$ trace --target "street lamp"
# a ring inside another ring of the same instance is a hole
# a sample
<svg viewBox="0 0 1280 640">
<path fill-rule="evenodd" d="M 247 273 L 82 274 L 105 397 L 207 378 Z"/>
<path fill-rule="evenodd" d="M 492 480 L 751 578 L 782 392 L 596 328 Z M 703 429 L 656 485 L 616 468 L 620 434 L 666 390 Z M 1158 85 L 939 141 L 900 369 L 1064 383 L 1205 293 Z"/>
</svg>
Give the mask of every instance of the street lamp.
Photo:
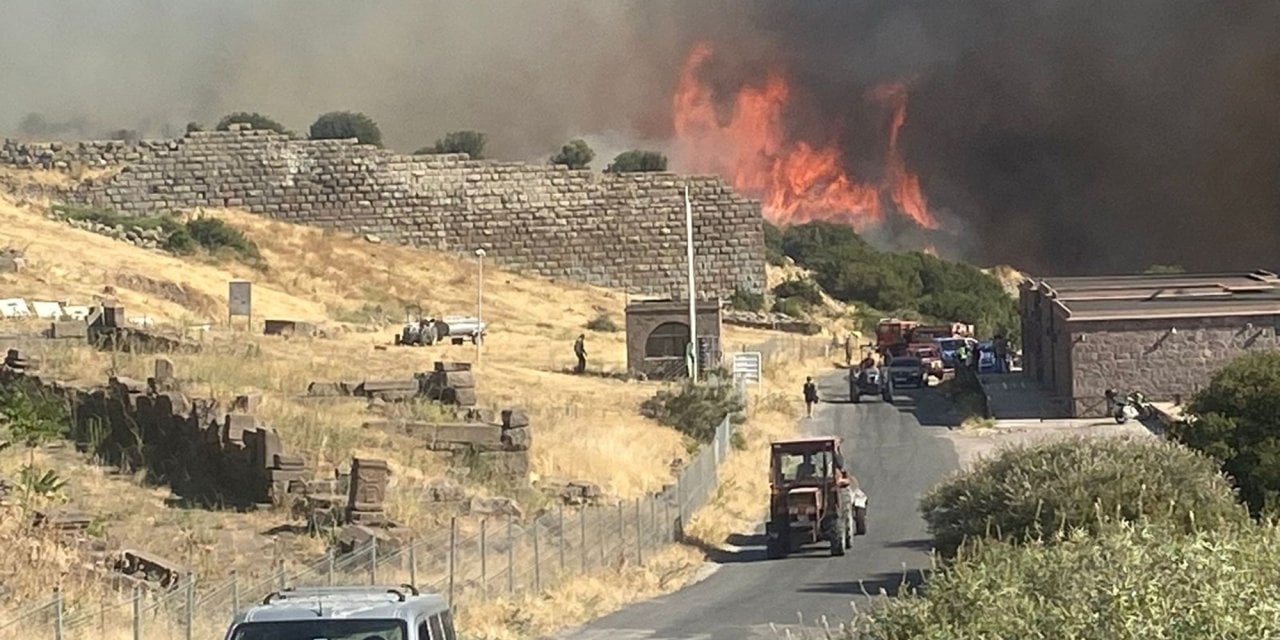
<svg viewBox="0 0 1280 640">
<path fill-rule="evenodd" d="M 479 248 L 474 251 L 477 258 L 478 264 L 477 293 L 477 335 L 474 341 L 476 348 L 476 362 L 479 363 L 480 359 L 482 342 L 485 331 L 482 312 L 483 308 L 483 260 L 486 254 L 484 248 Z"/>
</svg>

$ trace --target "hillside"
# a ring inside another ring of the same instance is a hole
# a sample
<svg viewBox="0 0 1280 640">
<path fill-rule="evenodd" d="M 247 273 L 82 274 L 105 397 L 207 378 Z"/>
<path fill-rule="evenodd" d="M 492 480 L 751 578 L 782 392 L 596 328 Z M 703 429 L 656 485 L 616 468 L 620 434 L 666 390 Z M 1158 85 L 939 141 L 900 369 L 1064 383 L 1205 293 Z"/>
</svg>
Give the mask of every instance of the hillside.
<svg viewBox="0 0 1280 640">
<path fill-rule="evenodd" d="M 303 452 L 322 477 L 356 456 L 387 458 L 392 472 L 386 504 L 392 520 L 428 530 L 450 515 L 422 498 L 425 485 L 447 471 L 405 437 L 360 428 L 374 414 L 362 398 L 319 402 L 302 397 L 309 382 L 404 376 L 429 369 L 436 360 L 473 360 L 474 346 L 389 347 L 409 305 L 437 315 L 474 313 L 478 273 L 474 259 L 376 243 L 356 235 L 300 227 L 234 211 L 207 211 L 245 233 L 260 249 L 267 268 L 260 270 L 220 257 L 181 258 L 73 227 L 48 217 L 45 206 L 0 193 L 0 245 L 24 248 L 27 266 L 17 273 L 0 274 L 2 296 L 92 304 L 108 292 L 125 306 L 126 316 L 181 331 L 204 344 L 199 355 L 172 354 L 178 376 L 195 392 L 226 399 L 243 392 L 262 394 L 258 413 L 264 423 L 279 430 L 287 449 Z M 583 330 L 587 322 L 603 314 L 622 326 L 625 294 L 600 288 L 521 275 L 484 265 L 484 317 L 491 330 L 476 371 L 479 404 L 486 407 L 525 406 L 533 428 L 531 479 L 579 480 L 598 484 L 609 498 L 629 498 L 657 490 L 672 479 L 672 464 L 689 457 L 681 434 L 639 416 L 638 405 L 662 386 L 605 376 L 625 369 L 624 333 Z M 23 464 L 55 469 L 68 483 L 64 492 L 76 506 L 92 514 L 103 538 L 183 561 L 203 577 L 260 568 L 265 557 L 314 558 L 326 541 L 281 529 L 289 514 L 174 509 L 167 506 L 168 490 L 147 485 L 144 478 L 93 465 L 67 448 L 20 451 L 0 451 L 0 477 L 15 477 Z M 55 377 L 100 384 L 110 372 L 144 378 L 151 371 L 153 356 L 105 353 L 26 338 L 41 323 L 4 321 L 0 333 L 44 360 L 43 371 Z M 253 281 L 254 332 L 227 329 L 226 282 L 237 277 Z M 6 584 L 0 608 L 47 596 L 61 571 Z M 320 322 L 327 337 L 287 339 L 260 335 L 263 318 Z M 725 346 L 750 345 L 781 337 L 769 332 L 726 328 Z M 580 333 L 587 333 L 589 375 L 571 376 L 572 341 Z M 534 491 L 506 488 L 528 512 L 541 507 L 543 498 Z M 83 560 L 40 547 L 62 570 L 70 572 Z M 0 560 L 0 575 L 27 562 L 15 556 Z M 470 482 L 465 490 L 481 496 L 497 489 Z"/>
</svg>

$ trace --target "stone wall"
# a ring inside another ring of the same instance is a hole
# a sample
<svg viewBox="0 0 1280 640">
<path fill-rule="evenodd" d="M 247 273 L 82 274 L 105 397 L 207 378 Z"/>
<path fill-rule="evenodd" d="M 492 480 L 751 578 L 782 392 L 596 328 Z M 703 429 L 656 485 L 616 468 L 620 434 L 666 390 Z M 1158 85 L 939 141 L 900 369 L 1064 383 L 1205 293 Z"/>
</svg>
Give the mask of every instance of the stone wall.
<svg viewBox="0 0 1280 640">
<path fill-rule="evenodd" d="M 34 393 L 50 393 L 65 400 L 72 416 L 69 435 L 79 449 L 130 472 L 146 469 L 150 481 L 167 483 L 177 495 L 192 502 L 220 506 L 242 506 L 282 502 L 288 493 L 306 493 L 311 476 L 302 457 L 285 453 L 277 432 L 263 425 L 251 414 L 250 397 L 242 397 L 224 412 L 214 399 L 190 398 L 169 384 L 173 366 L 163 359 L 157 360 L 157 376 L 145 382 L 114 376 L 104 386 L 84 387 L 40 378 L 13 350 L 0 369 L 0 387 L 18 386 Z"/>
<path fill-rule="evenodd" d="M 1068 324 L 1069 330 L 1058 334 L 1070 345 L 1071 379 L 1076 415 L 1096 415 L 1106 388 L 1116 388 L 1124 392 L 1139 390 L 1154 400 L 1171 400 L 1176 393 L 1187 399 L 1195 392 L 1207 385 L 1212 374 L 1240 355 L 1255 351 L 1280 349 L 1280 316 L 1232 316 L 1218 317 L 1146 320 L 1078 321 Z"/>
<path fill-rule="evenodd" d="M 0 165 L 73 171 L 83 167 L 120 167 L 67 193 L 69 200 L 135 213 L 210 207 L 237 207 L 286 221 L 377 235 L 383 240 L 469 254 L 479 247 L 504 266 L 547 276 L 571 278 L 645 294 L 684 297 L 685 284 L 684 188 L 687 184 L 692 199 L 697 255 L 695 263 L 701 294 L 728 297 L 738 288 L 760 293 L 765 288 L 763 231 L 760 204 L 737 195 L 717 177 L 648 173 L 610 175 L 555 166 L 472 160 L 461 154 L 409 156 L 347 140 L 301 140 L 269 131 L 234 127 L 233 131 L 193 132 L 178 140 L 131 143 L 4 144 Z"/>
</svg>

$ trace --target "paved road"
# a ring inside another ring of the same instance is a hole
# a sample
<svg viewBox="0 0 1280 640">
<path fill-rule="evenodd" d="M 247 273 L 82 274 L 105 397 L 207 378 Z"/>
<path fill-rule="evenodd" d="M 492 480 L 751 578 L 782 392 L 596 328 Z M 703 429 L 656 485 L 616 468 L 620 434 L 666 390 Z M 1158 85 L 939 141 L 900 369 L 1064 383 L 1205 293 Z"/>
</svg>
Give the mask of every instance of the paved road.
<svg viewBox="0 0 1280 640">
<path fill-rule="evenodd" d="M 826 615 L 833 625 L 848 618 L 853 600 L 864 600 L 863 589 L 876 594 L 882 586 L 891 590 L 902 582 L 905 567 L 913 577 L 929 565 L 927 533 L 917 510 L 918 497 L 959 463 L 951 443 L 937 434 L 947 429 L 920 425 L 944 423 L 934 417 L 944 406 L 934 390 L 900 396 L 894 406 L 866 397 L 861 404 L 846 403 L 847 389 L 842 378 L 834 374 L 821 380 L 820 396 L 836 401 L 821 406 L 812 421 L 806 421 L 805 431 L 815 434 L 833 432 L 845 438 L 845 453 L 869 498 L 868 535 L 857 538 L 847 556 L 835 559 L 822 546 L 781 560 L 766 560 L 759 531 L 729 540 L 742 550 L 716 558 L 722 566 L 708 578 L 674 594 L 639 603 L 560 636 L 568 640 L 638 639 L 659 640 L 738 640 L 777 637 L 768 624 L 792 625 L 802 618 L 807 623 Z"/>
</svg>

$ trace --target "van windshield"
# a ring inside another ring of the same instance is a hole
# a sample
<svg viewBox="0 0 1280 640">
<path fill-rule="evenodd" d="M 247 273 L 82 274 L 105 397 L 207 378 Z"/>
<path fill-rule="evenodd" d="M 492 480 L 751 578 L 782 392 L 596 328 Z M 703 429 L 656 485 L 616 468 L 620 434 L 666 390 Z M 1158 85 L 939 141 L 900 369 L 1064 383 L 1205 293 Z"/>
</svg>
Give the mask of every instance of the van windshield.
<svg viewBox="0 0 1280 640">
<path fill-rule="evenodd" d="M 402 621 L 391 619 L 320 619 L 316 620 L 275 621 L 251 622 L 238 625 L 231 640 L 407 640 L 407 625 Z"/>
<path fill-rule="evenodd" d="M 943 351 L 950 351 L 957 350 L 961 346 L 962 342 L 961 340 L 951 339 L 937 341 L 940 347 Z"/>
</svg>

